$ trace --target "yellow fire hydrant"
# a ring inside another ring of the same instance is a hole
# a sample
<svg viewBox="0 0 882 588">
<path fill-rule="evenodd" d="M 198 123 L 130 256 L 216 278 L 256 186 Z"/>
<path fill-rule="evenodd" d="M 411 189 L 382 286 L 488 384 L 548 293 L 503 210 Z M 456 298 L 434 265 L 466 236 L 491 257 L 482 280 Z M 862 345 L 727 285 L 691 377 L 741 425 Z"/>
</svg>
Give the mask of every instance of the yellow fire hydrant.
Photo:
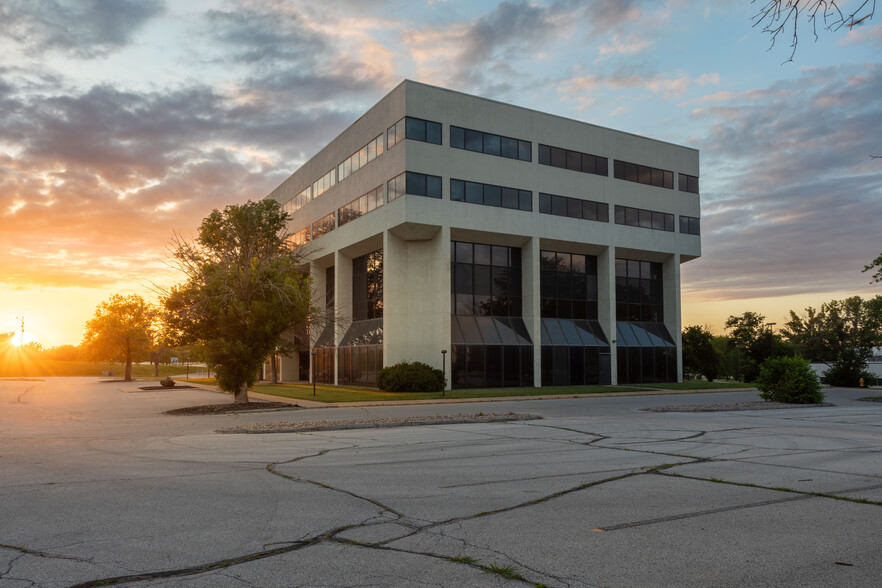
<svg viewBox="0 0 882 588">
<path fill-rule="evenodd" d="M 859 387 L 864 387 L 864 380 L 863 378 L 859 378 Z"/>
</svg>

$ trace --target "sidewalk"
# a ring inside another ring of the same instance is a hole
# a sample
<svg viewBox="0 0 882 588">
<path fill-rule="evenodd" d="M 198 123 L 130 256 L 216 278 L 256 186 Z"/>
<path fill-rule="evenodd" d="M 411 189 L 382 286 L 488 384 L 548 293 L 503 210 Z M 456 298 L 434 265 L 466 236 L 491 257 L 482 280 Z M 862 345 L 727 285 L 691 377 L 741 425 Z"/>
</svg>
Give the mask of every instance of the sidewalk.
<svg viewBox="0 0 882 588">
<path fill-rule="evenodd" d="M 399 406 L 467 403 L 481 403 L 544 400 L 636 396 L 676 395 L 710 393 L 741 392 L 757 390 L 752 387 L 736 388 L 689 390 L 677 390 L 657 389 L 635 392 L 610 392 L 586 394 L 568 394 L 490 397 L 474 398 L 437 398 L 421 400 L 396 400 L 330 403 L 278 396 L 255 392 L 249 392 L 249 399 L 271 402 L 283 402 L 305 408 L 369 407 L 374 406 Z M 227 395 L 215 386 L 193 383 L 189 385 Z"/>
</svg>

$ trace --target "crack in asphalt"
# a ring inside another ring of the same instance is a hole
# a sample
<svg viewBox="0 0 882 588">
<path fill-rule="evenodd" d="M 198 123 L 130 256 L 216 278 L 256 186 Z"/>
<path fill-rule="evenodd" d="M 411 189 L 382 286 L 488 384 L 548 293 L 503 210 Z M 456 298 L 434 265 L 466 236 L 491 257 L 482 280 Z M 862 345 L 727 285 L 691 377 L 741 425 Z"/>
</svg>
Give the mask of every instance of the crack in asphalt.
<svg viewBox="0 0 882 588">
<path fill-rule="evenodd" d="M 717 461 L 742 461 L 702 457 L 621 446 L 691 440 L 707 435 L 704 431 L 673 439 L 661 439 L 606 445 L 601 443 L 612 437 L 568 428 L 533 424 L 524 424 L 568 431 L 596 438 L 579 444 L 595 448 L 674 457 L 690 461 L 631 469 L 625 473 L 581 484 L 516 504 L 476 513 L 423 524 L 378 500 L 316 480 L 301 478 L 278 471 L 279 467 L 341 451 L 361 448 L 359 444 L 330 448 L 284 461 L 277 461 L 264 465 L 268 472 L 289 481 L 313 485 L 372 504 L 396 518 L 386 520 L 401 525 L 410 532 L 378 542 L 360 541 L 339 536 L 345 532 L 385 522 L 375 516 L 358 523 L 343 525 L 297 541 L 269 543 L 263 547 L 279 546 L 213 562 L 170 570 L 147 572 L 94 580 L 77 584 L 70 588 L 82 588 L 195 575 L 224 569 L 262 559 L 305 549 L 326 542 L 359 548 L 413 554 L 468 566 L 488 573 L 501 574 L 497 563 L 487 564 L 463 554 L 455 557 L 432 551 L 423 551 L 396 547 L 389 544 L 422 534 L 441 537 L 458 542 L 464 546 L 493 553 L 532 575 L 570 585 L 569 579 L 531 567 L 500 551 L 446 535 L 443 527 L 456 526 L 466 522 L 530 507 L 594 487 L 642 475 L 651 474 L 752 487 L 798 494 L 789 497 L 637 521 L 599 528 L 601 532 L 619 530 L 810 498 L 818 496 L 878 505 L 882 503 L 827 494 L 688 476 L 665 470 L 675 467 Z M 86 559 L 53 555 L 25 548 L 0 545 L 4 548 L 16 550 L 22 553 L 8 563 L 6 572 L 1 577 L 6 577 L 15 561 L 27 554 L 95 563 Z M 502 576 L 533 586 L 546 586 L 543 582 L 526 577 L 519 572 L 512 576 Z M 537 479 L 546 479 L 550 476 L 537 476 L 530 478 L 476 483 L 443 487 L 451 488 Z M 882 487 L 877 485 L 842 492 L 856 492 Z M 485 434 L 497 438 L 512 438 L 507 435 Z M 238 576 L 228 576 L 246 584 L 251 584 Z M 551 475 L 556 478 L 582 474 Z"/>
<path fill-rule="evenodd" d="M 744 504 L 679 514 L 613 525 L 594 529 L 595 531 L 604 532 L 613 531 L 679 520 L 698 517 L 731 511 L 800 500 L 808 499 L 811 496 L 796 496 Z"/>
</svg>

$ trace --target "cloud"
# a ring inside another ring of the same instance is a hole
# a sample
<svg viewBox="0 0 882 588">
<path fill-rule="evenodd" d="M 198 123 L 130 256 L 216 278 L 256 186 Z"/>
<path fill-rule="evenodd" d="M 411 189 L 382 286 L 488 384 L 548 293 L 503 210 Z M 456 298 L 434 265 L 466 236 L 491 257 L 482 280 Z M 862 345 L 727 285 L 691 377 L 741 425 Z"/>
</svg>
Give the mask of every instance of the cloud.
<svg viewBox="0 0 882 588">
<path fill-rule="evenodd" d="M 160 0 L 9 0 L 0 5 L 0 36 L 23 46 L 28 54 L 39 55 L 52 50 L 59 50 L 81 58 L 91 58 L 102 57 L 130 43 L 133 34 L 147 22 L 164 11 L 164 3 Z"/>
<path fill-rule="evenodd" d="M 613 90 L 618 91 L 639 88 L 644 88 L 669 100 L 683 95 L 694 85 L 700 86 L 719 83 L 719 77 L 718 73 L 702 74 L 694 78 L 688 76 L 670 77 L 665 77 L 659 74 L 653 74 L 649 75 L 637 68 L 632 71 L 621 69 L 617 70 L 610 74 L 595 74 L 576 77 L 565 80 L 558 85 L 557 92 L 563 101 L 576 102 L 576 110 L 584 110 L 594 105 L 597 99 L 595 94 L 599 94 L 602 90 Z"/>
<path fill-rule="evenodd" d="M 769 88 L 719 97 L 720 105 L 703 109 L 701 116 L 715 120 L 706 136 L 698 141 L 702 149 L 703 258 L 684 266 L 684 288 L 707 298 L 748 298 L 823 291 L 861 290 L 869 280 L 859 270 L 879 253 L 878 219 L 882 217 L 882 167 L 867 156 L 879 150 L 880 138 L 866 129 L 882 128 L 882 106 L 877 98 L 882 92 L 882 64 L 867 64 L 860 67 L 834 67 L 807 70 L 796 80 L 778 83 Z"/>
<path fill-rule="evenodd" d="M 402 38 L 418 68 L 418 79 L 484 95 L 495 95 L 506 92 L 518 75 L 518 59 L 531 58 L 549 44 L 566 37 L 574 30 L 580 11 L 579 2 L 567 1 L 552 2 L 543 5 L 517 1 L 503 1 L 491 11 L 469 22 L 452 24 L 444 27 L 410 28 L 403 31 Z"/>
</svg>

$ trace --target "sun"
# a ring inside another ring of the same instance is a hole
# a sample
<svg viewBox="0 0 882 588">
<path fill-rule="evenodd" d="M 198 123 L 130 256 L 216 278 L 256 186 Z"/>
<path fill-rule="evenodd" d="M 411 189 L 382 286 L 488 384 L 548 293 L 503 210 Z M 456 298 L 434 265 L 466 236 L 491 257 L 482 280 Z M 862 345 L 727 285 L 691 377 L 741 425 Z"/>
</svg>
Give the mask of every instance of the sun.
<svg viewBox="0 0 882 588">
<path fill-rule="evenodd" d="M 27 331 L 17 333 L 12 337 L 11 341 L 12 345 L 18 347 L 22 346 L 26 346 L 32 343 L 40 343 L 39 338 L 35 335 Z"/>
</svg>

